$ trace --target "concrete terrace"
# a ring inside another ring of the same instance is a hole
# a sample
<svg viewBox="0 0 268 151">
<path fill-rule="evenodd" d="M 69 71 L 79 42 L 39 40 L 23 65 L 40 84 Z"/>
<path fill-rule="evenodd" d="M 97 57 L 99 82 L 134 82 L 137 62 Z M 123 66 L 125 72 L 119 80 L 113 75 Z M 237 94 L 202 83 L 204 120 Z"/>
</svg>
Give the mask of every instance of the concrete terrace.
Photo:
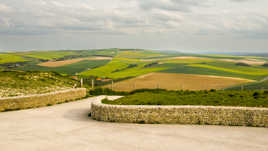
<svg viewBox="0 0 268 151">
<path fill-rule="evenodd" d="M 216 151 L 235 151 L 239 150 L 248 151 L 268 151 L 268 128 L 240 127 L 213 126 L 193 125 L 158 125 L 132 124 L 112 123 L 100 122 L 93 120 L 87 116 L 90 109 L 90 102 L 97 99 L 101 99 L 101 97 L 95 97 L 79 101 L 42 108 L 0 113 L 0 145 L 2 151 L 70 151 L 137 151 L 141 150 L 152 151 L 176 151 L 181 150 Z"/>
</svg>

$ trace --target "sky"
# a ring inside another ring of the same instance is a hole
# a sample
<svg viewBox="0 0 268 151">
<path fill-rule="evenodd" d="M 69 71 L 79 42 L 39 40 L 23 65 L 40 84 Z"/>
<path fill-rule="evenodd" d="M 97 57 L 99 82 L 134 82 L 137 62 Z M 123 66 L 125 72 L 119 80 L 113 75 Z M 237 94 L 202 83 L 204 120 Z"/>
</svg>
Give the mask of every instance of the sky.
<svg viewBox="0 0 268 151">
<path fill-rule="evenodd" d="M 268 52 L 268 0 L 0 0 L 0 50 L 41 50 L 76 49 L 117 48 L 136 48 L 166 50 L 176 50 L 186 52 L 250 52 L 254 53 L 259 52 Z"/>
</svg>

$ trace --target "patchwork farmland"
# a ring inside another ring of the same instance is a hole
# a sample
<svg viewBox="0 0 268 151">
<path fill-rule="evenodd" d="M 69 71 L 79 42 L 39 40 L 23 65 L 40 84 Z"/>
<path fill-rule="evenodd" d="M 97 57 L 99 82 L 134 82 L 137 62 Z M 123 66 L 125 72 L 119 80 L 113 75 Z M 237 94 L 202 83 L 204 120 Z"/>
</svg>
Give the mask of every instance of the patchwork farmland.
<svg viewBox="0 0 268 151">
<path fill-rule="evenodd" d="M 156 51 L 139 49 L 120 49 L 115 48 L 111 49 L 89 50 L 74 50 L 52 51 L 35 51 L 11 53 L 4 53 L 0 54 L 0 70 L 7 70 L 30 71 L 52 71 L 67 76 L 76 76 L 76 79 L 81 78 L 99 80 L 95 82 L 98 86 L 111 87 L 111 81 L 114 81 L 113 90 L 121 90 L 128 91 L 141 88 L 152 88 L 177 89 L 192 90 L 215 89 L 223 89 L 231 87 L 241 87 L 241 85 L 249 85 L 260 81 L 268 77 L 267 57 L 259 56 L 213 55 L 188 54 L 177 52 Z M 87 80 L 85 85 L 91 86 L 90 80 Z"/>
</svg>

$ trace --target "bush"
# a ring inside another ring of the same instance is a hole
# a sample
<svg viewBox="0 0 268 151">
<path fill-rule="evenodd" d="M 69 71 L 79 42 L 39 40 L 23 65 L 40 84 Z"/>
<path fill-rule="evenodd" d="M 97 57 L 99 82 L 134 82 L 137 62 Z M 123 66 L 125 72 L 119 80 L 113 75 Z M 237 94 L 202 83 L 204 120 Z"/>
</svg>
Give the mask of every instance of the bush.
<svg viewBox="0 0 268 151">
<path fill-rule="evenodd" d="M 96 88 L 94 89 L 89 91 L 89 94 L 94 96 L 99 95 L 127 95 L 128 93 L 129 92 L 124 92 L 114 91 L 110 89 L 106 88 Z"/>
<path fill-rule="evenodd" d="M 265 67 L 268 67 L 268 63 L 266 63 L 262 65 Z"/>
<path fill-rule="evenodd" d="M 241 66 L 245 66 L 249 67 L 250 65 L 242 62 L 238 62 L 237 64 L 236 62 L 236 65 Z"/>
</svg>

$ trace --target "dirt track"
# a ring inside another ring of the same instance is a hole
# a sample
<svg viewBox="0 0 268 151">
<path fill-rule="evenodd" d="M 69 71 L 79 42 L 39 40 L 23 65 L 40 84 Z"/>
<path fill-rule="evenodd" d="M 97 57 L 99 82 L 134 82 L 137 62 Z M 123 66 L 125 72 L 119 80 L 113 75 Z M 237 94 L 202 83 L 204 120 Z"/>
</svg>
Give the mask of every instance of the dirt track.
<svg viewBox="0 0 268 151">
<path fill-rule="evenodd" d="M 101 99 L 98 97 L 75 102 L 42 108 L 0 113 L 0 141 L 1 151 L 90 151 L 136 151 L 140 150 L 153 151 L 170 151 L 187 150 L 210 151 L 235 151 L 239 150 L 248 151 L 268 151 L 268 128 L 237 127 L 184 125 L 150 125 L 130 124 L 108 123 L 95 121 L 87 117 L 90 102 L 95 99 Z"/>
</svg>

